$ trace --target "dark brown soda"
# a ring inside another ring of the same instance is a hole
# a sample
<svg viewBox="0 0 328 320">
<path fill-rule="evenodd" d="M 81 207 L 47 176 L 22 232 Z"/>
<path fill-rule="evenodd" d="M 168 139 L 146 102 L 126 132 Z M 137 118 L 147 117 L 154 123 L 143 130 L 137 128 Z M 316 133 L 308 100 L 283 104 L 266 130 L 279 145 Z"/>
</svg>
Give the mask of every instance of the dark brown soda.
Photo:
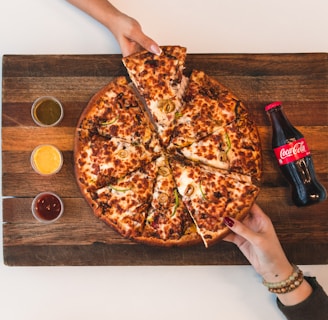
<svg viewBox="0 0 328 320">
<path fill-rule="evenodd" d="M 318 182 L 310 152 L 308 152 L 308 155 L 297 158 L 296 154 L 295 160 L 288 163 L 280 165 L 280 170 L 291 186 L 292 192 L 292 199 L 295 205 L 300 206 L 306 206 L 320 202 L 326 199 L 326 189 Z M 298 141 L 304 141 L 306 144 L 304 137 L 301 132 L 292 125 L 287 118 L 284 113 L 280 102 L 275 102 L 265 107 L 272 125 L 272 147 L 274 150 L 281 147 L 292 145 Z M 278 162 L 282 160 L 277 157 Z"/>
</svg>

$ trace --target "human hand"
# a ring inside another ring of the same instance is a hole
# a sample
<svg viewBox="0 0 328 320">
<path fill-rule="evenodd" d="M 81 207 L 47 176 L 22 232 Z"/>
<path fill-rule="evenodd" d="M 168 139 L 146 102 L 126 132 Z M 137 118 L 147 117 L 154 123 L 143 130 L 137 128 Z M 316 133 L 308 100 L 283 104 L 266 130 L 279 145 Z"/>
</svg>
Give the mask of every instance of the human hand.
<svg viewBox="0 0 328 320">
<path fill-rule="evenodd" d="M 271 221 L 270 219 L 257 204 L 254 204 L 251 209 L 249 214 L 242 222 L 229 218 L 225 218 L 225 224 L 233 231 L 223 240 L 235 243 L 253 266 L 256 271 L 267 281 L 272 282 L 277 282 L 286 279 L 292 273 L 293 267 L 289 262 L 282 248 Z"/>
<path fill-rule="evenodd" d="M 161 49 L 159 47 L 156 42 L 149 37 L 144 34 L 140 25 L 137 20 L 121 12 L 119 12 L 116 17 L 116 23 L 111 24 L 111 30 L 120 45 L 123 56 L 127 56 L 144 49 L 158 55 L 161 53 Z"/>
</svg>

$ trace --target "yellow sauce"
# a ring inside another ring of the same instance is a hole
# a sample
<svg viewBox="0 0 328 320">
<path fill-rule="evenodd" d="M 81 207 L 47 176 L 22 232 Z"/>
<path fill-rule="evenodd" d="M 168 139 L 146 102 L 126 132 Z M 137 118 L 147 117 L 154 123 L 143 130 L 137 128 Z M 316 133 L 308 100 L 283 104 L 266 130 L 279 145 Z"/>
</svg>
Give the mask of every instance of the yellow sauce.
<svg viewBox="0 0 328 320">
<path fill-rule="evenodd" d="M 60 169 L 62 165 L 62 156 L 59 150 L 53 146 L 51 145 L 41 145 L 34 150 L 32 154 L 32 165 L 35 170 L 39 173 L 45 175 L 47 175 L 55 173 L 60 170 Z"/>
</svg>

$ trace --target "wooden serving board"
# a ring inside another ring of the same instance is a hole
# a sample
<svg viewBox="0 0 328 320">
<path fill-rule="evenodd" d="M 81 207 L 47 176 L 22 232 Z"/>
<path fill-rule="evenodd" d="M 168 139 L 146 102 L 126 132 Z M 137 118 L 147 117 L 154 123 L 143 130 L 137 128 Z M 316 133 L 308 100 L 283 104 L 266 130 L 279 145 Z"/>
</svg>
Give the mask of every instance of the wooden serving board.
<svg viewBox="0 0 328 320">
<path fill-rule="evenodd" d="M 109 227 L 96 219 L 78 190 L 73 171 L 73 144 L 74 130 L 79 116 L 91 97 L 95 93 L 116 76 L 127 75 L 119 55 L 5 55 L 3 59 L 2 125 L 3 250 L 5 263 L 12 266 L 25 265 L 226 265 L 248 264 L 246 260 L 234 244 L 222 242 L 206 250 L 202 245 L 184 248 L 159 248 L 138 244 L 124 239 Z M 279 171 L 271 149 L 271 127 L 263 108 L 266 104 L 276 100 L 283 101 L 286 113 L 294 125 L 303 132 L 311 149 L 318 178 L 328 189 L 328 54 L 324 53 L 309 54 L 191 54 L 187 56 L 186 75 L 194 68 L 202 70 L 215 77 L 234 92 L 250 108 L 258 126 L 262 142 L 264 165 L 263 183 L 258 202 L 272 219 L 282 243 L 291 261 L 298 264 L 328 264 L 328 201 L 308 208 L 297 208 L 291 204 L 289 187 Z M 43 143 L 52 143 L 62 150 L 65 164 L 59 174 L 49 178 L 41 177 L 32 170 L 29 159 L 33 147 Z M 41 191 L 54 191 L 62 197 L 65 207 L 64 216 L 52 225 L 41 225 L 31 215 L 32 198 Z M 63 103 L 65 113 L 63 121 L 56 128 L 42 128 L 35 125 L 30 114 L 32 102 L 41 95 L 53 95 Z"/>
</svg>

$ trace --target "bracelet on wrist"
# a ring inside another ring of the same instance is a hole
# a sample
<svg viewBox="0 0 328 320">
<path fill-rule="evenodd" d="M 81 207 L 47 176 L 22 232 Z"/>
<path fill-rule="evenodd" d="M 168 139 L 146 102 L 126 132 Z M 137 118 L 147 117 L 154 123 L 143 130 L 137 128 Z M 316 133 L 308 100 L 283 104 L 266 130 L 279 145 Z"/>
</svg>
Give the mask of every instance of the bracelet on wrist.
<svg viewBox="0 0 328 320">
<path fill-rule="evenodd" d="M 290 292 L 294 290 L 298 287 L 300 286 L 303 281 L 304 278 L 303 273 L 296 265 L 292 264 L 293 268 L 293 272 L 292 273 L 286 280 L 278 282 L 268 282 L 263 279 L 263 284 L 267 287 L 270 292 L 278 294 L 282 294 Z"/>
</svg>

